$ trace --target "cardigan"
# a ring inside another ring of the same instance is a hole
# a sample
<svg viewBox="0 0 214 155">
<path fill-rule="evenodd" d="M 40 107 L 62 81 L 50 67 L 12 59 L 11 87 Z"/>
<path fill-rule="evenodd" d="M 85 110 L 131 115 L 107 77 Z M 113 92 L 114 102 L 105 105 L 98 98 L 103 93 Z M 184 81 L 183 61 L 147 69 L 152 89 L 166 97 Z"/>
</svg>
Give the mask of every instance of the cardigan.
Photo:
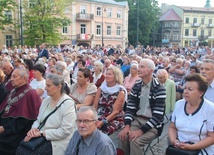
<svg viewBox="0 0 214 155">
<path fill-rule="evenodd" d="M 151 82 L 151 86 L 149 94 L 149 99 L 150 105 L 152 112 L 152 117 L 147 123 L 143 125 L 140 129 L 145 133 L 151 129 L 155 127 L 158 131 L 158 135 L 160 135 L 162 131 L 163 125 L 164 116 L 165 112 L 165 104 L 166 92 L 164 86 L 159 83 L 157 79 L 153 77 Z M 137 115 L 136 114 L 140 107 L 139 106 L 140 102 L 141 90 L 143 83 L 142 79 L 138 80 L 137 80 L 134 85 L 129 96 L 128 97 L 128 103 L 126 109 L 125 117 L 124 119 L 125 125 L 130 125 L 131 127 L 131 123 Z"/>
</svg>

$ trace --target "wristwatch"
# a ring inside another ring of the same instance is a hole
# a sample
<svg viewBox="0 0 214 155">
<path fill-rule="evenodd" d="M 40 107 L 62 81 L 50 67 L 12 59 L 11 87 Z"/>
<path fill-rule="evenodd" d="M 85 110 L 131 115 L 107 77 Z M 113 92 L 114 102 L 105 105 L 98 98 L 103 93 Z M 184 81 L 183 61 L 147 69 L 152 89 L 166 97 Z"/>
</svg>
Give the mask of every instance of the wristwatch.
<svg viewBox="0 0 214 155">
<path fill-rule="evenodd" d="M 108 120 L 105 118 L 102 119 L 103 124 L 108 124 Z"/>
</svg>

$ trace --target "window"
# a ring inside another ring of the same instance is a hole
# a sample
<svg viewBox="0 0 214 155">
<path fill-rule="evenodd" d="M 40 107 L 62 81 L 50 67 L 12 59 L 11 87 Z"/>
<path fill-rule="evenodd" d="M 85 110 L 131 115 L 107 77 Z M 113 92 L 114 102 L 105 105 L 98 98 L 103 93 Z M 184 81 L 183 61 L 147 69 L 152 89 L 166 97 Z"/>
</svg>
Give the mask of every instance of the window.
<svg viewBox="0 0 214 155">
<path fill-rule="evenodd" d="M 193 29 L 193 36 L 197 36 L 197 29 Z"/>
<path fill-rule="evenodd" d="M 82 5 L 81 7 L 80 5 L 80 13 L 82 14 L 86 14 L 86 6 Z"/>
<path fill-rule="evenodd" d="M 189 36 L 189 29 L 185 29 L 185 36 Z"/>
<path fill-rule="evenodd" d="M 173 40 L 178 40 L 178 32 L 174 32 L 173 35 Z"/>
<path fill-rule="evenodd" d="M 62 33 L 67 34 L 68 32 L 68 26 L 67 25 L 63 25 Z"/>
<path fill-rule="evenodd" d="M 178 22 L 174 22 L 174 27 L 178 27 Z"/>
<path fill-rule="evenodd" d="M 117 18 L 122 18 L 122 17 L 121 14 L 122 16 L 121 10 L 118 10 L 117 13 Z"/>
<path fill-rule="evenodd" d="M 28 3 L 29 7 L 28 5 L 29 8 L 34 8 L 36 4 L 36 1 L 34 0 L 29 0 L 29 5 Z"/>
<path fill-rule="evenodd" d="M 201 29 L 201 36 L 204 36 L 204 29 Z"/>
<path fill-rule="evenodd" d="M 168 22 L 166 22 L 165 25 L 165 27 L 171 27 L 170 23 Z"/>
<path fill-rule="evenodd" d="M 120 36 L 121 34 L 121 26 L 117 26 L 117 28 L 116 32 L 117 36 Z"/>
<path fill-rule="evenodd" d="M 185 21 L 185 23 L 189 23 L 189 18 L 187 17 Z"/>
<path fill-rule="evenodd" d="M 212 19 L 209 19 L 209 24 L 212 24 Z"/>
<path fill-rule="evenodd" d="M 97 35 L 101 35 L 101 25 L 97 25 Z"/>
<path fill-rule="evenodd" d="M 197 18 L 193 18 L 193 23 L 197 23 Z"/>
<path fill-rule="evenodd" d="M 109 8 L 107 10 L 107 17 L 112 17 L 112 10 L 113 9 Z"/>
<path fill-rule="evenodd" d="M 204 24 L 205 22 L 205 18 L 201 18 L 201 24 Z"/>
<path fill-rule="evenodd" d="M 212 30 L 209 29 L 208 32 L 208 36 L 210 36 L 211 38 L 212 34 Z"/>
<path fill-rule="evenodd" d="M 111 26 L 107 26 L 107 35 L 111 35 Z"/>
<path fill-rule="evenodd" d="M 12 35 L 6 35 L 6 46 L 8 47 L 12 47 L 13 45 L 13 39 Z"/>
<path fill-rule="evenodd" d="M 101 16 L 101 7 L 97 7 L 97 16 Z"/>
<path fill-rule="evenodd" d="M 10 11 L 4 11 L 5 19 L 9 21 L 13 20 L 12 19 L 12 12 Z"/>
<path fill-rule="evenodd" d="M 81 29 L 80 32 L 81 30 L 81 34 L 85 34 L 86 32 L 86 24 L 82 24 L 80 25 Z"/>
<path fill-rule="evenodd" d="M 164 39 L 169 39 L 170 33 L 169 32 L 165 32 L 164 35 Z"/>
</svg>

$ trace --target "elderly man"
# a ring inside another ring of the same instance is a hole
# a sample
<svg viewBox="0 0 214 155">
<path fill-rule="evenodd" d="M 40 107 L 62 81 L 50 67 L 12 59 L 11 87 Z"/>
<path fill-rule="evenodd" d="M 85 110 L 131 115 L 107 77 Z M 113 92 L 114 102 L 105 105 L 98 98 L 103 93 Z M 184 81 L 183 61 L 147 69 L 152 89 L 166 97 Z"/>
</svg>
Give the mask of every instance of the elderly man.
<svg viewBox="0 0 214 155">
<path fill-rule="evenodd" d="M 141 59 L 138 69 L 138 75 L 141 79 L 137 81 L 134 85 L 128 98 L 128 101 L 126 109 L 125 118 L 124 117 L 125 126 L 119 134 L 119 148 L 123 149 L 127 155 L 142 155 L 143 153 L 144 146 L 161 134 L 163 125 L 165 106 L 165 102 L 166 94 L 165 89 L 152 75 L 155 68 L 155 65 L 153 61 L 149 59 Z"/>
<path fill-rule="evenodd" d="M 11 90 L 11 91 L 6 98 L 2 103 L 0 106 L 0 154 L 3 155 L 14 155 L 19 144 L 21 140 L 25 137 L 27 133 L 30 129 L 32 124 L 37 117 L 41 101 L 40 97 L 37 95 L 36 91 L 31 88 L 28 84 L 28 79 L 29 75 L 28 70 L 19 68 L 18 68 L 13 71 L 11 78 L 11 83 L 14 89 Z"/>
<path fill-rule="evenodd" d="M 206 77 L 207 80 L 209 85 L 207 90 L 205 94 L 204 93 L 204 97 L 214 103 L 214 61 L 210 59 L 207 59 L 203 60 L 203 62 L 200 69 L 202 70 L 200 71 L 202 75 Z"/>
<path fill-rule="evenodd" d="M 78 131 L 75 131 L 74 135 L 70 141 L 66 150 L 65 155 L 78 155 L 76 154 L 83 155 L 116 155 L 116 149 L 113 143 L 110 138 L 99 130 L 97 128 L 98 119 L 97 112 L 90 106 L 82 106 L 79 110 L 77 114 L 77 118 L 76 123 L 78 127 Z"/>
<path fill-rule="evenodd" d="M 4 73 L 6 76 L 5 81 L 3 83 L 9 92 L 10 91 L 11 91 L 13 87 L 12 88 L 11 80 L 11 76 L 14 69 L 13 65 L 11 64 L 9 60 L 4 60 L 3 62 L 2 69 Z"/>
</svg>

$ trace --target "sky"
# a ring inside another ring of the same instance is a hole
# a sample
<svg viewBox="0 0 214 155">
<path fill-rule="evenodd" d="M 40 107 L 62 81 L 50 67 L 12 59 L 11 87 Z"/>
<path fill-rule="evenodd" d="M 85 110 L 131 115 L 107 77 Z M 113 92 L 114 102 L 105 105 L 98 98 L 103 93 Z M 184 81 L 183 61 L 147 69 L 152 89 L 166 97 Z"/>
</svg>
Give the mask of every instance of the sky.
<svg viewBox="0 0 214 155">
<path fill-rule="evenodd" d="M 183 6 L 187 6 L 200 7 L 204 7 L 205 3 L 206 5 L 206 0 L 156 0 L 160 3 L 158 4 L 161 5 L 161 3 L 166 3 L 171 5 L 174 4 L 172 5 Z M 214 6 L 214 0 L 210 0 L 210 2 L 212 6 L 213 8 Z"/>
</svg>

